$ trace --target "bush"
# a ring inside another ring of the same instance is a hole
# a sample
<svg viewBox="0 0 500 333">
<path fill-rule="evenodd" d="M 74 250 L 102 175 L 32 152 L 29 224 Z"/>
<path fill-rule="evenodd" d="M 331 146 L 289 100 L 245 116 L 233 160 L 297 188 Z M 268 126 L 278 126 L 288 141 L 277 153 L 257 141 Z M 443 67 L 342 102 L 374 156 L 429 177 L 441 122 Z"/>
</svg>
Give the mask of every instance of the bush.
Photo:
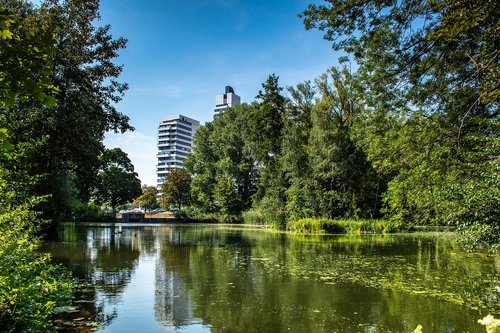
<svg viewBox="0 0 500 333">
<path fill-rule="evenodd" d="M 67 272 L 62 267 L 51 264 L 49 255 L 36 252 L 40 241 L 32 235 L 37 231 L 37 214 L 31 211 L 24 205 L 12 207 L 0 201 L 2 212 L 0 210 L 0 326 L 6 332 L 45 332 L 51 330 L 52 324 L 50 320 L 56 306 L 67 304 L 72 291 L 72 282 Z"/>
<path fill-rule="evenodd" d="M 207 213 L 202 209 L 196 206 L 186 206 L 176 212 L 175 217 L 180 220 L 188 222 L 195 222 L 218 223 L 242 223 L 242 216 L 238 215 L 231 215 L 216 213 Z"/>
<path fill-rule="evenodd" d="M 464 245 L 467 250 L 472 251 L 478 248 L 484 247 L 488 247 L 491 252 L 500 252 L 500 242 L 499 238 L 500 230 L 500 226 L 494 226 L 489 224 L 481 223 L 476 223 L 466 226 L 459 226 L 458 230 L 462 236 L 459 239 L 462 244 Z"/>
<path fill-rule="evenodd" d="M 258 216 L 261 220 L 263 224 L 278 229 L 285 229 L 286 227 L 287 213 L 281 205 L 278 199 L 266 197 L 260 201 L 253 210 L 254 216 Z"/>
<path fill-rule="evenodd" d="M 77 222 L 114 222 L 116 219 L 116 217 L 109 213 L 107 213 L 98 205 L 93 202 L 83 203 L 78 201 L 73 207 L 73 213 L 71 218 L 70 216 L 70 220 Z"/>
<path fill-rule="evenodd" d="M 309 233 L 345 233 L 346 231 L 345 226 L 331 219 L 323 218 L 305 218 L 300 220 L 288 223 L 287 229 L 293 231 Z"/>
<path fill-rule="evenodd" d="M 247 224 L 258 225 L 264 225 L 265 221 L 263 216 L 261 212 L 255 209 L 250 209 L 250 210 L 243 212 L 242 215 L 243 223 Z"/>
<path fill-rule="evenodd" d="M 198 207 L 194 206 L 186 206 L 176 211 L 175 215 L 176 219 L 185 220 L 195 221 L 210 222 L 215 222 L 219 221 L 218 217 L 214 214 L 204 212 L 203 210 Z"/>
</svg>

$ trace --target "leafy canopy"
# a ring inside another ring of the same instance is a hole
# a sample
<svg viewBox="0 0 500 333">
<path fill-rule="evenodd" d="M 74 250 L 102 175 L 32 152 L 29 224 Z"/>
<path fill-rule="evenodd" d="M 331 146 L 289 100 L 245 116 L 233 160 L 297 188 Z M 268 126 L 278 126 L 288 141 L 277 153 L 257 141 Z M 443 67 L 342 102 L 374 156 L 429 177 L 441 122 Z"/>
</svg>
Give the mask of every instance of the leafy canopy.
<svg viewBox="0 0 500 333">
<path fill-rule="evenodd" d="M 161 207 L 168 209 L 172 207 L 180 209 L 185 205 L 190 203 L 191 199 L 190 195 L 191 183 L 191 177 L 188 171 L 184 169 L 177 169 L 172 171 L 168 174 L 164 183 L 162 186 L 160 202 Z"/>
<path fill-rule="evenodd" d="M 137 177 L 137 173 L 134 172 L 134 168 L 127 154 L 119 148 L 114 148 L 105 152 L 101 159 L 102 163 L 102 168 L 99 174 L 99 182 L 97 188 L 96 196 L 99 201 L 103 203 L 109 204 L 115 214 L 116 207 L 127 203 L 138 197 L 142 193 L 140 180 Z"/>
<path fill-rule="evenodd" d="M 150 210 L 160 207 L 158 202 L 157 197 L 158 192 L 156 187 L 154 186 L 143 186 L 142 190 L 142 194 L 139 197 L 134 200 L 133 204 L 143 208 L 147 211 Z"/>
</svg>

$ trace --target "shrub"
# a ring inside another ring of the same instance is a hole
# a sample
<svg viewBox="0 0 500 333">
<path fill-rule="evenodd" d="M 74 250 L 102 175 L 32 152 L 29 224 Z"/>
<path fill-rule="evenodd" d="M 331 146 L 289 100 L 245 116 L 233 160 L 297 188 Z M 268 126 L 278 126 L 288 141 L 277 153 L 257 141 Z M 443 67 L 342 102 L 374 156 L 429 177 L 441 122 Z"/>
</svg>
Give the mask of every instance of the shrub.
<svg viewBox="0 0 500 333">
<path fill-rule="evenodd" d="M 93 202 L 83 203 L 79 202 L 73 206 L 73 215 L 71 218 L 72 221 L 79 222 L 114 222 L 116 217 L 111 214 L 104 212 L 101 207 Z"/>
<path fill-rule="evenodd" d="M 211 213 L 207 213 L 198 207 L 194 206 L 186 206 L 176 211 L 175 216 L 178 219 L 186 221 L 190 221 L 217 222 L 221 220 L 215 214 Z"/>
<path fill-rule="evenodd" d="M 52 325 L 50 319 L 55 307 L 67 303 L 72 290 L 72 282 L 67 272 L 62 268 L 51 263 L 49 255 L 36 252 L 40 241 L 33 236 L 38 224 L 36 214 L 28 209 L 26 205 L 20 205 L 16 207 L 10 207 L 2 202 L 0 214 L 0 326 L 6 332 L 45 332 L 50 330 Z M 4 210 L 7 206 L 9 210 Z"/>
<path fill-rule="evenodd" d="M 243 212 L 242 215 L 243 222 L 246 224 L 260 225 L 264 225 L 265 223 L 264 218 L 261 212 L 255 209 L 250 209 L 250 210 Z"/>
<path fill-rule="evenodd" d="M 287 224 L 286 221 L 287 217 L 287 213 L 281 205 L 277 199 L 265 197 L 259 202 L 253 210 L 255 215 L 260 217 L 262 222 L 261 224 L 267 225 L 273 228 L 280 229 L 285 229 Z"/>
</svg>

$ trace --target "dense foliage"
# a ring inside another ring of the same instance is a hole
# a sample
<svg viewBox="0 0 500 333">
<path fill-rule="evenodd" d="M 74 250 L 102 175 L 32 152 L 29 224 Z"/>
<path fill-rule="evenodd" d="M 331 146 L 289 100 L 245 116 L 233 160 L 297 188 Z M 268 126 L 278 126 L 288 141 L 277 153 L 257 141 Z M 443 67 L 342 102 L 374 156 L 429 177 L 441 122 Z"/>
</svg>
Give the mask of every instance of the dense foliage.
<svg viewBox="0 0 500 333">
<path fill-rule="evenodd" d="M 39 218 L 40 214 L 33 209 L 43 198 L 29 196 L 25 190 L 36 179 L 8 170 L 5 166 L 16 160 L 17 156 L 6 129 L 0 128 L 0 326 L 4 332 L 34 332 L 47 331 L 51 329 L 51 316 L 55 307 L 68 302 L 72 287 L 72 282 L 66 272 L 62 268 L 52 264 L 48 255 L 38 253 L 39 240 L 36 236 L 42 226 L 42 222 Z M 20 90 L 19 94 L 28 93 Z"/>
<path fill-rule="evenodd" d="M 72 289 L 72 282 L 65 270 L 52 264 L 49 255 L 37 253 L 39 242 L 35 235 L 41 225 L 37 215 L 32 209 L 37 200 L 31 199 L 21 204 L 12 202 L 12 197 L 17 195 L 10 190 L 10 184 L 3 183 L 0 187 L 0 326 L 4 332 L 34 332 L 49 331 L 51 327 L 51 317 L 55 307 L 66 304 L 69 300 Z M 5 180 L 0 177 L 0 181 Z"/>
<path fill-rule="evenodd" d="M 339 60 L 355 64 L 329 70 L 312 84 L 308 81 L 288 89 L 289 97 L 285 98 L 275 75 L 270 76 L 253 104 L 238 106 L 227 111 L 198 132 L 193 154 L 184 164 L 194 176 L 192 193 L 198 206 L 209 212 L 239 215 L 245 210 L 244 218 L 281 227 L 303 218 L 375 217 L 385 215 L 396 225 L 457 225 L 469 246 L 486 245 L 497 247 L 500 243 L 500 149 L 498 40 L 499 2 L 443 1 L 353 1 L 328 0 L 322 5 L 310 5 L 301 16 L 307 29 L 315 28 L 325 32 L 325 38 L 333 43 L 333 49 L 344 51 L 348 56 Z M 354 73 L 346 68 L 357 68 Z"/>
<path fill-rule="evenodd" d="M 323 5 L 310 5 L 302 15 L 306 29 L 315 28 L 325 32 L 325 39 L 332 41 L 334 49 L 346 51 L 359 64 L 360 82 L 362 86 L 364 111 L 356 127 L 356 137 L 375 169 L 390 180 L 385 194 L 386 212 L 393 218 L 407 223 L 430 224 L 449 224 L 459 226 L 471 240 L 470 244 L 500 244 L 500 198 L 499 81 L 498 47 L 500 6 L 497 1 L 413 1 L 409 2 L 389 1 L 343 1 L 331 0 Z"/>
<path fill-rule="evenodd" d="M 119 148 L 106 150 L 100 159 L 101 165 L 101 169 L 99 173 L 95 196 L 98 201 L 111 207 L 113 215 L 116 213 L 116 207 L 130 202 L 141 194 L 141 183 L 134 171 L 134 167 L 126 153 Z"/>
<path fill-rule="evenodd" d="M 346 69 L 339 71 L 332 69 L 316 80 L 316 89 L 308 82 L 289 89 L 291 98 L 284 97 L 276 75 L 271 75 L 253 104 L 243 104 L 227 110 L 196 132 L 194 151 L 185 162 L 186 167 L 194 176 L 191 190 L 195 204 L 207 213 L 218 213 L 223 220 L 239 220 L 243 211 L 252 210 L 244 214 L 246 218 L 284 228 L 287 222 L 308 217 L 378 217 L 382 199 L 376 190 L 384 188 L 383 182 L 368 162 L 364 153 L 351 138 L 351 127 L 359 112 L 354 91 L 350 86 L 354 80 Z"/>
<path fill-rule="evenodd" d="M 168 174 L 164 183 L 161 190 L 160 205 L 162 208 L 169 209 L 174 208 L 181 209 L 185 205 L 190 203 L 191 176 L 186 170 L 182 169 L 177 169 L 172 171 Z"/>
<path fill-rule="evenodd" d="M 113 62 L 119 50 L 125 46 L 126 41 L 122 39 L 113 39 L 109 32 L 110 26 L 99 26 L 99 0 L 44 0 L 37 9 L 23 0 L 7 0 L 0 3 L 0 12 L 2 16 L 2 42 L 0 56 L 0 100 L 0 127 L 8 128 L 13 145 L 23 148 L 19 153 L 19 161 L 7 167 L 37 178 L 36 186 L 29 188 L 30 195 L 47 196 L 45 201 L 38 207 L 43 213 L 43 217 L 57 221 L 63 218 L 70 218 L 74 209 L 88 202 L 97 183 L 100 166 L 100 157 L 104 152 L 103 138 L 106 130 L 124 131 L 130 128 L 127 117 L 117 111 L 116 106 L 127 86 L 116 81 L 122 69 Z"/>
<path fill-rule="evenodd" d="M 122 71 L 112 61 L 125 43 L 123 39 L 113 40 L 109 33 L 109 27 L 97 27 L 99 0 L 48 0 L 35 7 L 27 1 L 17 0 L 0 1 L 0 327 L 3 332 L 45 332 L 53 330 L 51 319 L 56 307 L 69 302 L 72 284 L 68 274 L 60 267 L 51 263 L 49 256 L 38 252 L 39 236 L 43 227 L 62 218 L 79 219 L 85 216 L 103 215 L 99 207 L 89 201 L 98 181 L 98 174 L 104 154 L 103 137 L 107 130 L 123 131 L 130 128 L 128 118 L 114 109 L 126 86 L 113 81 Z"/>
<path fill-rule="evenodd" d="M 142 194 L 134 200 L 133 204 L 142 208 L 146 211 L 150 211 L 154 209 L 159 207 L 159 202 L 158 204 L 157 196 L 158 192 L 156 187 L 154 186 L 143 186 L 142 189 Z"/>
</svg>

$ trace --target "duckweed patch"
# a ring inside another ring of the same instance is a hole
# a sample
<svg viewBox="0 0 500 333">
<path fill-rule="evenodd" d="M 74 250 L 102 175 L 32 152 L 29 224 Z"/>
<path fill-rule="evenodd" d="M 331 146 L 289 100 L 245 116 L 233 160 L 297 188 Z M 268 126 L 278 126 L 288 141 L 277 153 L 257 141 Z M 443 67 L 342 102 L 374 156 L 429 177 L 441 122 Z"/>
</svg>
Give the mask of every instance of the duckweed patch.
<svg viewBox="0 0 500 333">
<path fill-rule="evenodd" d="M 378 253 L 384 250 L 373 251 L 372 247 L 366 245 L 372 243 L 374 237 L 367 238 L 359 236 L 362 246 L 347 246 L 341 236 L 339 244 L 334 241 L 324 244 L 319 250 L 316 242 L 314 246 L 305 246 L 292 252 L 288 252 L 286 260 L 277 255 L 264 258 L 252 258 L 253 265 L 258 265 L 270 274 L 287 275 L 291 278 L 306 279 L 315 279 L 329 285 L 352 283 L 370 287 L 400 291 L 423 297 L 434 297 L 476 310 L 486 310 L 494 314 L 500 314 L 500 275 L 494 270 L 485 273 L 487 262 L 493 258 L 488 255 L 455 252 L 453 243 L 447 238 L 437 239 L 435 243 L 419 241 L 419 252 L 413 256 L 393 255 Z M 390 244 L 386 244 L 386 250 L 390 253 Z"/>
</svg>

